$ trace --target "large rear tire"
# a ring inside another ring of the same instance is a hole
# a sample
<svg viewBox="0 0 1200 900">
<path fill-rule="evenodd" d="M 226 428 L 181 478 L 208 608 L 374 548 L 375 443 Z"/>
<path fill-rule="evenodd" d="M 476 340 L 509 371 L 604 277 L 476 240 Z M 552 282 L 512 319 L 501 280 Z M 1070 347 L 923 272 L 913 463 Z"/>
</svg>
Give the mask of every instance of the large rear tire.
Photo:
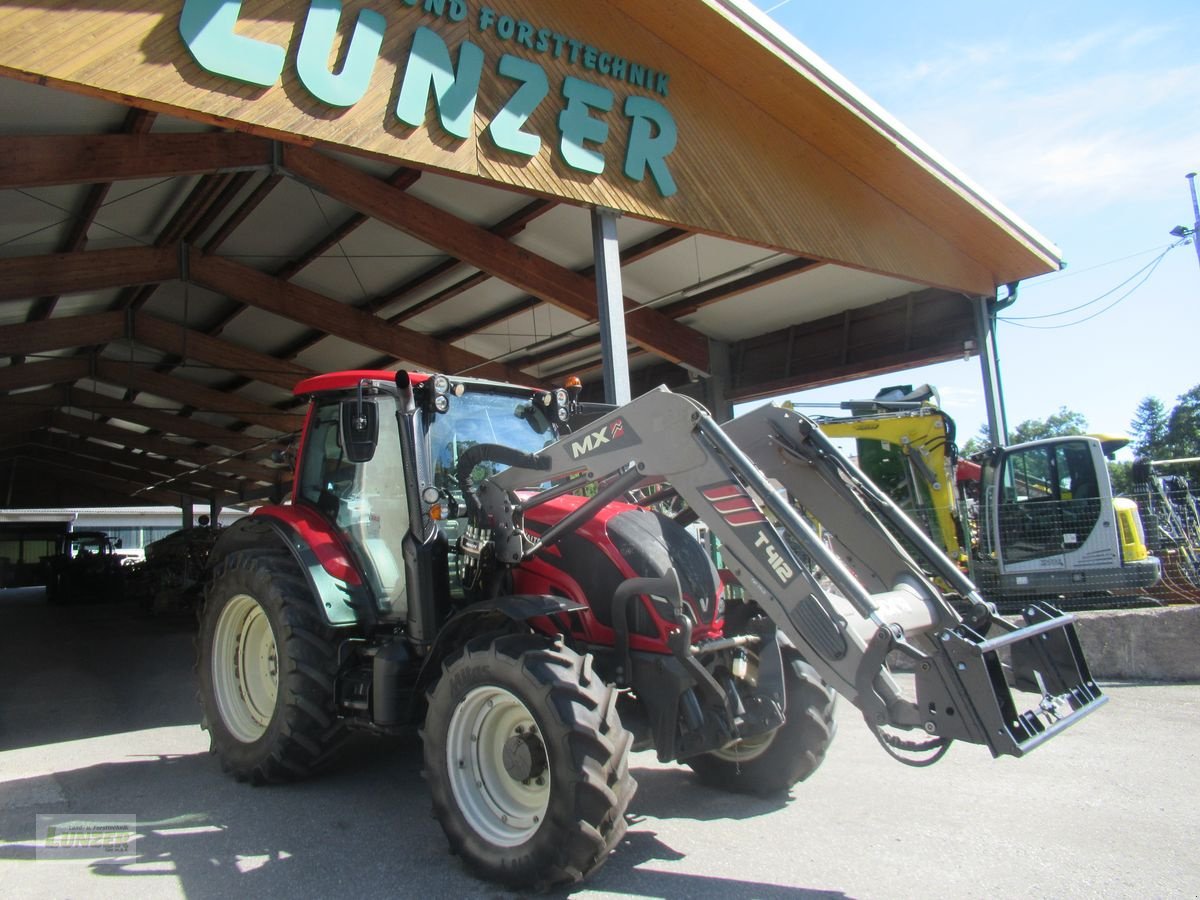
<svg viewBox="0 0 1200 900">
<path fill-rule="evenodd" d="M 578 881 L 600 866 L 626 830 L 625 812 L 637 786 L 627 767 L 633 737 L 622 727 L 616 711 L 617 691 L 593 673 L 590 656 L 581 656 L 557 642 L 531 635 L 504 635 L 476 639 L 447 664 L 428 698 L 429 706 L 423 731 L 425 774 L 430 786 L 434 809 L 451 847 L 475 874 L 513 887 L 538 889 Z"/>
<path fill-rule="evenodd" d="M 233 553 L 219 563 L 207 588 L 199 631 L 197 668 L 203 727 L 210 732 L 211 751 L 219 757 L 222 767 L 238 779 L 258 784 L 280 782 L 306 776 L 321 766 L 343 734 L 335 706 L 336 645 L 333 633 L 321 620 L 306 583 L 291 557 L 283 551 L 254 550 Z"/>
<path fill-rule="evenodd" d="M 821 764 L 836 732 L 836 723 L 832 720 L 837 696 L 822 679 L 814 668 L 798 657 L 788 654 L 785 659 L 786 722 L 774 731 L 737 742 L 725 748 L 686 760 L 701 782 L 709 786 L 729 791 L 767 796 L 783 793 L 815 772 Z"/>
</svg>

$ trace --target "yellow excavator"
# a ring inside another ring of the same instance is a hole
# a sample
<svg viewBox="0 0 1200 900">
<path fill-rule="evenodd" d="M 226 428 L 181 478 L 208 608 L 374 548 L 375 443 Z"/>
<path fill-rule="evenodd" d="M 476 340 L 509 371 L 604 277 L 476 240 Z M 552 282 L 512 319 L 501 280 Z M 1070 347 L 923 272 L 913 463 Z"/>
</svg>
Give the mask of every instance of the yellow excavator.
<svg viewBox="0 0 1200 900">
<path fill-rule="evenodd" d="M 874 400 L 842 403 L 849 416 L 818 418 L 819 427 L 828 437 L 855 439 L 859 467 L 925 530 L 993 600 L 1007 608 L 1035 599 L 1052 598 L 1077 606 L 1099 601 L 1134 602 L 1161 579 L 1160 561 L 1149 553 L 1137 506 L 1132 500 L 1114 497 L 1105 460 L 1128 440 L 1105 435 L 1061 436 L 986 451 L 970 460 L 959 460 L 954 420 L 939 407 L 936 392 L 928 386 L 884 389 Z"/>
</svg>

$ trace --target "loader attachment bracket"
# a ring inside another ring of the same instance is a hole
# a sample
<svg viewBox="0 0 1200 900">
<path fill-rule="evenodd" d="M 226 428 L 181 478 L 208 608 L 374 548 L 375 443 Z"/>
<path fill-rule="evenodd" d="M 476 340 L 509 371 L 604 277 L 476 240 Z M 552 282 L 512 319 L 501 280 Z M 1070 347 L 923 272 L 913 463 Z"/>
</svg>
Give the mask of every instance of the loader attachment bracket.
<svg viewBox="0 0 1200 900">
<path fill-rule="evenodd" d="M 994 755 L 1022 756 L 1105 704 L 1107 699 L 1092 678 L 1081 650 L 1072 617 L 1045 605 L 1031 604 L 1025 611 L 1025 627 L 1007 626 L 1007 632 L 986 640 L 965 626 L 939 634 L 940 654 L 929 666 L 918 669 L 917 691 L 921 713 L 929 715 L 934 727 L 925 726 L 928 732 L 985 744 Z M 1032 705 L 1022 710 L 1010 686 L 1029 693 Z"/>
</svg>

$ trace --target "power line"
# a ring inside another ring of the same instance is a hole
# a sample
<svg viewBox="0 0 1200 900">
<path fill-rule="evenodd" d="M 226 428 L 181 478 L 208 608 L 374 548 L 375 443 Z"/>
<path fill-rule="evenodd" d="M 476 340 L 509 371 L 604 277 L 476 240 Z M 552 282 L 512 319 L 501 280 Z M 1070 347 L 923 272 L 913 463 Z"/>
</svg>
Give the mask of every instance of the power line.
<svg viewBox="0 0 1200 900">
<path fill-rule="evenodd" d="M 1050 313 L 1033 316 L 1026 316 L 1004 317 L 1003 321 L 1014 322 L 1039 320 L 1056 317 L 1080 310 L 1098 302 L 1115 292 L 1136 278 L 1148 269 L 1152 271 L 1161 261 L 1177 244 L 1171 244 L 1159 256 L 1135 272 L 1126 279 L 1093 299 L 1073 307 Z"/>
<path fill-rule="evenodd" d="M 1081 319 L 1072 322 L 1055 325 L 1033 325 L 1025 324 L 1019 320 L 1001 317 L 1001 321 L 1021 327 L 1042 330 L 1054 330 L 1071 327 L 1090 321 L 1115 307 L 1139 289 L 1149 279 L 1170 250 L 1182 244 L 1181 243 L 1172 245 L 1151 263 L 1125 281 L 1094 300 L 1074 308 L 1076 310 L 1088 306 L 1109 295 L 1141 273 L 1145 272 L 1142 278 L 1127 291 L 1111 303 L 1099 310 Z M 1045 316 L 1026 318 L 1044 318 L 1060 315 L 1075 310 L 1066 310 Z"/>
</svg>

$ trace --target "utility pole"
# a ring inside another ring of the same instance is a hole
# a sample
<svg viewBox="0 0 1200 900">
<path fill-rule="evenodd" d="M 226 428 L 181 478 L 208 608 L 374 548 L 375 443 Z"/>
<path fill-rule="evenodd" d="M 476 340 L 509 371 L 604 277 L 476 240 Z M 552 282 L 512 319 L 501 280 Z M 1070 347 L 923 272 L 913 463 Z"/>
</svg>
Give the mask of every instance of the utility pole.
<svg viewBox="0 0 1200 900">
<path fill-rule="evenodd" d="M 1200 262 L 1200 223 L 1200 203 L 1197 198 L 1196 180 L 1197 172 L 1187 173 L 1186 177 L 1189 182 L 1192 203 L 1194 214 L 1194 223 L 1192 231 L 1192 242 L 1198 258 L 1198 262 Z"/>
</svg>

